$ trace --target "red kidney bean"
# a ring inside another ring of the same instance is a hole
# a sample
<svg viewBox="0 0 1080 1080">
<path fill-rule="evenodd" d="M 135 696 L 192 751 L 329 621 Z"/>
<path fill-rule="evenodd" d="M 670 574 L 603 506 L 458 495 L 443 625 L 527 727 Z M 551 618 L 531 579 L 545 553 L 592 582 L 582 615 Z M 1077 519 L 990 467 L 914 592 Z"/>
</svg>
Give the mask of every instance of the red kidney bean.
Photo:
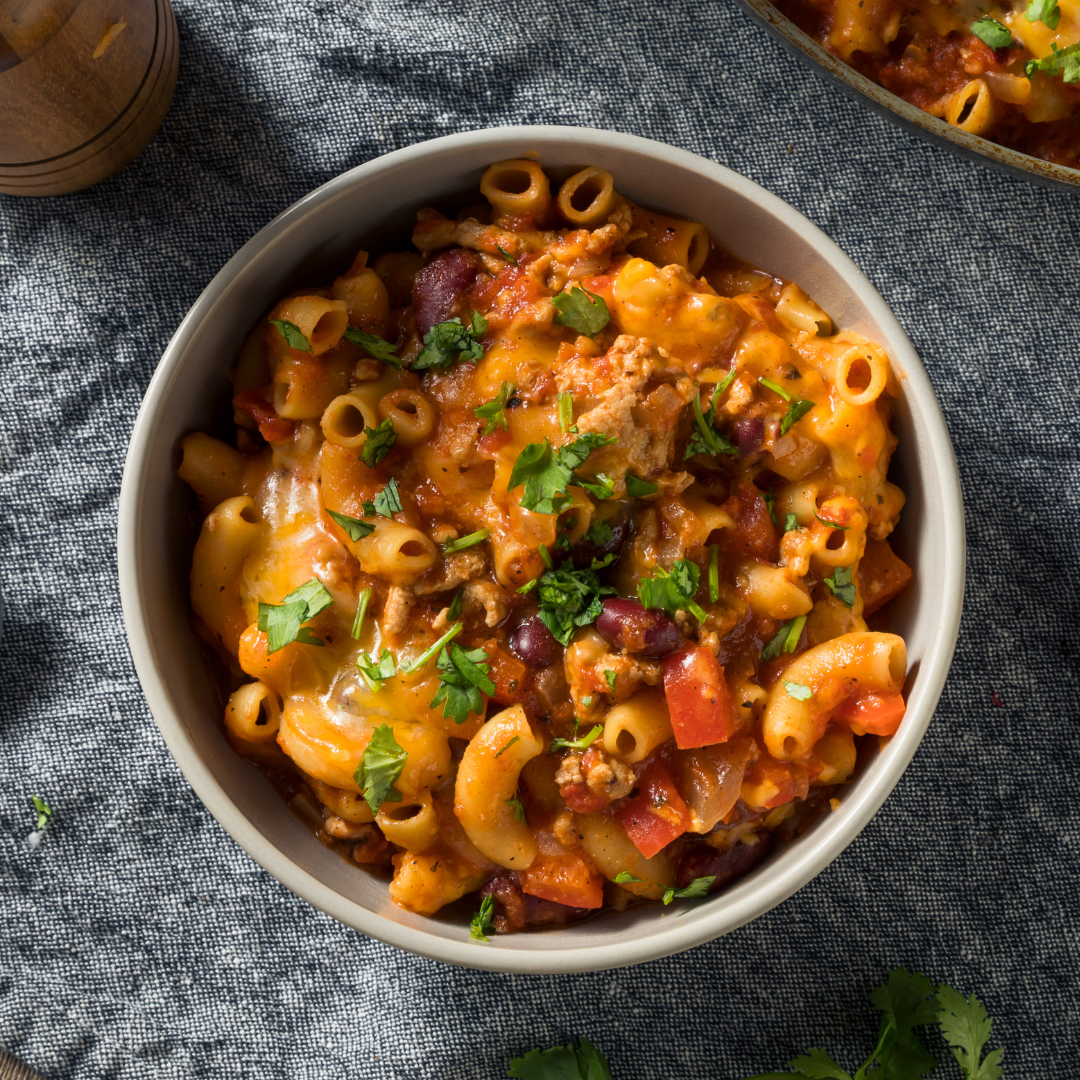
<svg viewBox="0 0 1080 1080">
<path fill-rule="evenodd" d="M 738 449 L 740 456 L 748 456 L 759 449 L 764 436 L 764 419 L 744 417 L 736 421 L 732 427 L 730 435 L 731 441 Z"/>
<path fill-rule="evenodd" d="M 455 249 L 440 253 L 418 272 L 413 282 L 413 302 L 417 332 L 422 336 L 435 324 L 448 320 L 455 314 L 459 296 L 471 287 L 477 275 L 477 264 L 475 256 L 465 250 Z"/>
<path fill-rule="evenodd" d="M 695 879 L 712 875 L 716 880 L 709 886 L 709 892 L 715 892 L 745 874 L 764 858 L 772 846 L 772 834 L 764 830 L 757 834 L 759 843 L 753 845 L 737 841 L 726 852 L 719 852 L 714 848 L 704 845 L 695 846 L 685 853 L 677 867 L 676 878 L 679 888 L 686 888 Z"/>
<path fill-rule="evenodd" d="M 561 658 L 563 650 L 561 646 L 537 615 L 529 615 L 521 622 L 510 638 L 510 646 L 520 659 L 531 667 L 539 669 L 546 668 L 554 664 Z"/>
<path fill-rule="evenodd" d="M 611 531 L 611 538 L 603 544 L 599 545 L 584 537 L 571 547 L 569 554 L 576 569 L 590 569 L 594 559 L 600 559 L 609 554 L 617 554 L 628 537 L 630 530 L 629 518 L 617 518 L 606 522 Z"/>
<path fill-rule="evenodd" d="M 602 601 L 603 609 L 596 621 L 596 629 L 609 643 L 629 652 L 654 657 L 664 656 L 683 645 L 684 640 L 675 622 L 662 611 L 647 609 L 636 599 L 610 597 Z"/>
</svg>

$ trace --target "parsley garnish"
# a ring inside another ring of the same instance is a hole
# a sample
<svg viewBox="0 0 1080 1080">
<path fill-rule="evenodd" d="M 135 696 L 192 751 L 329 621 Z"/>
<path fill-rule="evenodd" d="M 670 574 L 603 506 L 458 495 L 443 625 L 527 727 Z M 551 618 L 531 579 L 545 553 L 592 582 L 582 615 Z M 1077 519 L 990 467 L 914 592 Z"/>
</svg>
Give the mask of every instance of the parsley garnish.
<svg viewBox="0 0 1080 1080">
<path fill-rule="evenodd" d="M 781 421 L 780 434 L 784 435 L 789 431 L 793 424 L 813 408 L 815 403 L 809 400 L 795 398 L 776 383 L 762 376 L 758 381 L 769 389 L 776 393 L 789 403 L 789 407 Z"/>
<path fill-rule="evenodd" d="M 982 17 L 971 24 L 971 32 L 978 38 L 992 49 L 998 49 L 1011 47 L 1013 43 L 1011 32 L 1001 23 L 989 17 Z"/>
<path fill-rule="evenodd" d="M 46 801 L 39 796 L 33 794 L 32 799 L 32 803 L 37 815 L 36 826 L 35 831 L 40 832 L 49 824 L 53 811 Z"/>
<path fill-rule="evenodd" d="M 524 808 L 519 797 L 515 797 L 505 800 L 505 804 L 511 806 L 514 812 L 515 817 L 519 823 L 526 823 Z"/>
<path fill-rule="evenodd" d="M 384 680 L 396 674 L 396 660 L 389 650 L 384 648 L 378 660 L 373 655 L 359 654 L 356 660 L 356 665 L 365 681 L 373 692 L 380 690 Z"/>
<path fill-rule="evenodd" d="M 628 473 L 625 478 L 626 490 L 628 496 L 632 498 L 642 498 L 654 494 L 659 490 L 658 486 L 650 481 L 642 479 Z"/>
<path fill-rule="evenodd" d="M 445 368 L 460 360 L 476 363 L 483 355 L 483 350 L 478 340 L 487 329 L 487 320 L 473 311 L 470 327 L 466 328 L 458 317 L 435 325 L 425 334 L 423 341 L 424 347 L 410 366 L 411 370 L 419 370 Z"/>
<path fill-rule="evenodd" d="M 1061 74 L 1064 83 L 1080 82 L 1080 43 L 1072 44 L 1060 49 L 1055 42 L 1051 42 L 1052 54 L 1037 60 L 1029 60 L 1025 65 L 1025 75 L 1030 80 L 1036 71 L 1042 71 L 1051 78 Z"/>
<path fill-rule="evenodd" d="M 1040 21 L 1050 29 L 1056 29 L 1060 19 L 1060 8 L 1056 0 L 1031 0 L 1023 15 L 1029 23 Z"/>
<path fill-rule="evenodd" d="M 352 541 L 358 541 L 373 532 L 375 525 L 334 511 L 327 510 L 328 515 L 344 530 Z"/>
<path fill-rule="evenodd" d="M 477 545 L 490 537 L 490 528 L 484 527 L 479 530 L 465 536 L 443 543 L 442 550 L 445 556 Z"/>
<path fill-rule="evenodd" d="M 708 410 L 702 411 L 700 396 L 695 396 L 692 403 L 694 415 L 694 434 L 688 443 L 684 452 L 684 460 L 699 454 L 715 456 L 719 454 L 738 455 L 738 449 L 715 429 L 714 425 L 718 393 L 714 393 L 712 401 Z"/>
<path fill-rule="evenodd" d="M 287 320 L 271 320 L 271 324 L 275 327 L 291 349 L 303 352 L 311 352 L 311 343 L 305 334 L 293 323 Z"/>
<path fill-rule="evenodd" d="M 614 878 L 613 881 L 618 884 L 637 883 L 641 882 L 643 879 L 635 876 L 624 870 L 619 872 Z"/>
<path fill-rule="evenodd" d="M 604 1055 L 584 1037 L 580 1039 L 580 1049 L 575 1050 L 573 1045 L 556 1047 L 543 1051 L 536 1049 L 529 1052 L 522 1058 L 512 1059 L 508 1076 L 517 1080 L 613 1080 L 609 1064 Z"/>
<path fill-rule="evenodd" d="M 787 680 L 783 680 L 783 685 L 789 696 L 798 701 L 804 701 L 813 696 L 813 692 L 811 688 L 805 685 Z"/>
<path fill-rule="evenodd" d="M 515 735 L 510 739 L 498 750 L 494 756 L 496 759 L 509 749 L 511 746 L 520 741 L 520 736 Z"/>
<path fill-rule="evenodd" d="M 801 530 L 798 524 L 796 515 L 793 513 L 788 513 L 785 518 L 784 533 Z"/>
<path fill-rule="evenodd" d="M 470 934 L 473 939 L 485 942 L 490 941 L 486 934 L 494 932 L 493 918 L 494 906 L 494 898 L 491 894 L 483 898 L 479 911 L 473 914 L 470 926 Z"/>
<path fill-rule="evenodd" d="M 563 433 L 567 432 L 573 422 L 573 396 L 568 392 L 561 392 L 558 396 L 558 411 L 560 428 Z"/>
<path fill-rule="evenodd" d="M 583 480 L 574 473 L 588 458 L 592 450 L 615 441 L 614 437 L 588 432 L 567 445 L 554 450 L 548 441 L 528 444 L 517 457 L 508 484 L 510 491 L 523 483 L 525 488 L 521 501 L 522 508 L 538 513 L 561 513 L 573 502 L 563 494 L 571 483 L 582 486 L 591 491 L 603 485 L 610 495 L 611 484 L 602 475 L 595 481 Z"/>
<path fill-rule="evenodd" d="M 402 802 L 402 795 L 393 785 L 400 776 L 408 754 L 395 740 L 392 728 L 387 724 L 383 724 L 373 732 L 354 777 L 372 814 L 377 814 L 383 802 Z"/>
<path fill-rule="evenodd" d="M 433 709 L 442 703 L 444 717 L 451 718 L 455 724 L 463 724 L 471 713 L 479 715 L 484 710 L 484 702 L 481 691 L 490 697 L 495 693 L 495 686 L 489 676 L 488 654 L 481 648 L 467 650 L 455 643 L 450 643 L 440 654 L 437 664 L 440 674 L 440 686 L 430 705 Z"/>
<path fill-rule="evenodd" d="M 360 593 L 356 612 L 350 633 L 353 638 L 358 640 L 360 639 L 367 611 L 372 595 L 373 591 L 371 586 L 366 586 Z"/>
<path fill-rule="evenodd" d="M 605 679 L 611 691 L 614 693 L 616 688 L 617 678 L 617 672 L 610 669 L 604 669 L 604 675 Z"/>
<path fill-rule="evenodd" d="M 583 750 L 587 749 L 603 731 L 603 725 L 596 724 L 586 735 L 570 740 L 559 738 L 553 738 L 549 753 L 562 749 Z"/>
<path fill-rule="evenodd" d="M 834 575 L 830 578 L 825 578 L 824 582 L 831 591 L 847 608 L 852 608 L 856 597 L 856 588 L 853 581 L 851 568 L 842 566 L 834 568 Z"/>
<path fill-rule="evenodd" d="M 678 610 L 689 610 L 701 623 L 707 619 L 707 613 L 693 599 L 700 583 L 701 570 L 696 564 L 688 560 L 677 560 L 672 566 L 670 573 L 657 565 L 654 577 L 640 579 L 638 586 L 638 597 L 645 608 L 660 608 L 670 615 L 674 615 Z"/>
<path fill-rule="evenodd" d="M 605 301 L 602 296 L 590 292 L 582 286 L 574 285 L 568 293 L 564 292 L 553 297 L 552 302 L 557 312 L 555 322 L 590 337 L 594 336 L 606 327 L 610 320 L 610 314 Z"/>
<path fill-rule="evenodd" d="M 669 905 L 673 899 L 694 898 L 700 898 L 706 896 L 710 887 L 715 880 L 715 876 L 707 876 L 694 879 L 687 887 L 680 889 L 667 889 L 663 896 L 662 901 L 664 905 Z"/>
<path fill-rule="evenodd" d="M 347 340 L 365 350 L 370 356 L 387 364 L 397 369 L 401 369 L 403 365 L 401 360 L 396 355 L 397 347 L 379 336 L 366 333 L 353 327 L 348 327 L 343 335 Z"/>
<path fill-rule="evenodd" d="M 540 607 L 539 618 L 556 639 L 564 646 L 568 645 L 576 628 L 589 625 L 595 621 L 602 609 L 601 598 L 617 594 L 617 590 L 601 584 L 594 571 L 590 569 L 574 570 L 569 562 L 560 569 L 547 570 L 537 579 L 522 587 L 519 592 L 536 591 Z"/>
<path fill-rule="evenodd" d="M 372 467 L 376 466 L 389 452 L 397 440 L 397 434 L 389 417 L 380 423 L 377 428 L 365 427 L 364 433 L 367 437 L 361 449 L 361 458 L 365 465 Z"/>
<path fill-rule="evenodd" d="M 515 267 L 518 267 L 518 260 L 500 246 L 501 245 L 496 244 L 496 249 L 501 256 L 509 263 Z"/>
<path fill-rule="evenodd" d="M 949 1045 L 956 1060 L 965 1074 L 966 1080 L 1000 1080 L 1003 1049 L 995 1049 L 981 1059 L 982 1052 L 991 1035 L 993 1024 L 980 1000 L 973 994 L 967 999 L 951 987 L 942 984 L 937 990 L 936 1001 L 938 1008 L 936 1017 L 945 1040 Z"/>
<path fill-rule="evenodd" d="M 266 633 L 268 642 L 267 653 L 272 654 L 294 641 L 320 646 L 324 643 L 314 636 L 308 628 L 302 628 L 301 624 L 313 618 L 333 603 L 333 598 L 319 580 L 314 577 L 285 596 L 280 605 L 259 602 L 257 629 Z"/>
<path fill-rule="evenodd" d="M 485 436 L 492 434 L 500 427 L 504 430 L 508 430 L 508 422 L 505 412 L 507 405 L 515 390 L 514 385 L 509 382 L 503 382 L 498 393 L 494 399 L 476 408 L 473 414 L 479 419 L 484 419 L 488 422 L 481 434 Z"/>
<path fill-rule="evenodd" d="M 376 495 L 371 506 L 371 512 L 392 520 L 393 513 L 402 511 L 402 506 L 396 480 L 392 478 L 380 493 Z M 367 503 L 364 510 L 367 511 Z"/>
<path fill-rule="evenodd" d="M 800 636 L 807 620 L 807 615 L 802 615 L 785 623 L 769 642 L 762 651 L 762 659 L 768 661 L 776 659 L 783 653 L 792 653 L 796 650 Z"/>
</svg>

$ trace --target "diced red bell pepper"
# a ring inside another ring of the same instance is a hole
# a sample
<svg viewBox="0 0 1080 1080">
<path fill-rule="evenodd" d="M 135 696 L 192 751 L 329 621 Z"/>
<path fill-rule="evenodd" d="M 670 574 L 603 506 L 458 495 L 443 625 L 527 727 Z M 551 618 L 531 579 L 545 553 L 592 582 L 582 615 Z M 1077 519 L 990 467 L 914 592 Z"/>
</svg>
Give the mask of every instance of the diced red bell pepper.
<svg viewBox="0 0 1080 1080">
<path fill-rule="evenodd" d="M 561 855 L 549 856 L 540 855 L 523 874 L 522 887 L 524 893 L 570 907 L 596 909 L 603 906 L 603 878 L 582 855 L 576 852 L 570 852 Z"/>
<path fill-rule="evenodd" d="M 624 801 L 617 809 L 617 817 L 625 832 L 644 857 L 650 858 L 689 829 L 691 822 L 690 811 L 665 766 L 657 759 L 648 764 L 637 781 L 638 794 Z"/>
<path fill-rule="evenodd" d="M 488 655 L 489 675 L 496 688 L 493 699 L 504 705 L 520 702 L 525 697 L 524 686 L 529 669 L 521 660 L 503 648 L 495 640 L 486 640 L 482 646 Z"/>
<path fill-rule="evenodd" d="M 237 392 L 232 399 L 234 407 L 249 414 L 258 426 L 260 433 L 267 442 L 276 442 L 283 441 L 291 437 L 295 429 L 294 423 L 279 416 L 266 397 L 254 390 L 246 389 Z"/>
<path fill-rule="evenodd" d="M 899 690 L 887 690 L 881 692 L 873 691 L 865 692 L 847 699 L 832 714 L 833 718 L 847 720 L 852 727 L 866 733 L 882 736 L 891 736 L 896 732 L 905 713 L 906 704 Z"/>
<path fill-rule="evenodd" d="M 688 749 L 725 742 L 738 730 L 737 714 L 724 675 L 724 670 L 710 649 L 703 646 L 687 646 L 664 657 L 664 687 L 674 735 L 679 749 Z"/>
<path fill-rule="evenodd" d="M 764 753 L 746 771 L 743 781 L 743 796 L 754 809 L 772 809 L 786 804 L 796 799 L 805 799 L 809 789 L 809 774 L 807 768 L 799 762 L 779 761 Z"/>
</svg>

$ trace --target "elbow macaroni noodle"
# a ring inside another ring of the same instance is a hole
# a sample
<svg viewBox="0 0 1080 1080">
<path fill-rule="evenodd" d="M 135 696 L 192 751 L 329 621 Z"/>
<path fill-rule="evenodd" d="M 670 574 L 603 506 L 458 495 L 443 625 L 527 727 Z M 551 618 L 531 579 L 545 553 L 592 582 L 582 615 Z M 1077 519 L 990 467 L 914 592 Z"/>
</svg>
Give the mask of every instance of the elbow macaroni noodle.
<svg viewBox="0 0 1080 1080">
<path fill-rule="evenodd" d="M 411 250 L 359 256 L 332 285 L 283 298 L 244 342 L 234 376 L 235 446 L 196 432 L 183 439 L 180 471 L 205 514 L 191 563 L 191 604 L 200 629 L 230 668 L 224 726 L 233 745 L 321 809 L 320 839 L 363 865 L 390 872 L 393 901 L 427 916 L 479 888 L 494 897 L 494 927 L 506 932 L 660 897 L 697 876 L 719 884 L 740 875 L 816 813 L 855 772 L 858 738 L 890 736 L 903 718 L 904 642 L 867 622 L 911 577 L 889 543 L 904 497 L 887 479 L 898 383 L 880 346 L 842 329 L 796 284 L 747 267 L 716 246 L 703 225 L 640 207 L 619 193 L 610 172 L 590 166 L 559 182 L 529 158 L 494 163 L 480 182 L 486 204 L 452 220 L 431 209 L 419 212 Z"/>
</svg>

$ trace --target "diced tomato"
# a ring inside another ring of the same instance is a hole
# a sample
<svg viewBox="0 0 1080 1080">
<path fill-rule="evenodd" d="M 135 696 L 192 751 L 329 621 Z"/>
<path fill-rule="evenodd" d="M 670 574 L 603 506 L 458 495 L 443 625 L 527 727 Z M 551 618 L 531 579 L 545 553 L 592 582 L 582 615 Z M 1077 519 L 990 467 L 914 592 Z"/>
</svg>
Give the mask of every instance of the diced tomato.
<svg viewBox="0 0 1080 1080">
<path fill-rule="evenodd" d="M 571 907 L 593 909 L 603 907 L 603 878 L 580 853 L 572 851 L 562 855 L 550 856 L 540 855 L 523 874 L 522 887 L 524 893 Z"/>
<path fill-rule="evenodd" d="M 529 669 L 524 663 L 493 640 L 483 642 L 482 648 L 487 652 L 490 677 L 496 688 L 493 698 L 501 704 L 513 704 L 524 699 L 524 685 Z"/>
<path fill-rule="evenodd" d="M 480 438 L 477 445 L 478 454 L 482 457 L 492 458 L 512 440 L 508 430 L 497 430 Z"/>
<path fill-rule="evenodd" d="M 565 784 L 559 789 L 564 801 L 569 808 L 580 814 L 592 814 L 602 809 L 608 804 L 609 800 L 604 794 L 594 792 L 584 783 Z"/>
<path fill-rule="evenodd" d="M 847 720 L 851 726 L 859 732 L 887 736 L 895 734 L 905 713 L 906 707 L 903 697 L 899 690 L 887 690 L 883 692 L 871 691 L 851 697 L 832 713 L 833 718 Z"/>
<path fill-rule="evenodd" d="M 638 794 L 622 803 L 617 810 L 617 818 L 628 836 L 645 858 L 650 858 L 690 828 L 691 820 L 689 809 L 666 768 L 658 759 L 647 764 L 637 782 Z"/>
<path fill-rule="evenodd" d="M 267 397 L 254 390 L 247 389 L 236 392 L 233 399 L 233 406 L 248 413 L 256 423 L 262 436 L 268 442 L 280 442 L 292 437 L 295 427 L 294 423 L 278 416 Z"/>
<path fill-rule="evenodd" d="M 797 799 L 805 799 L 809 789 L 809 776 L 806 766 L 798 762 L 779 761 L 764 753 L 747 770 L 744 776 L 742 792 L 744 801 L 754 810 L 772 809 Z"/>
<path fill-rule="evenodd" d="M 682 750 L 725 742 L 738 728 L 737 714 L 724 675 L 724 670 L 710 649 L 703 646 L 688 646 L 667 655 L 663 664 L 665 693 L 676 743 Z"/>
</svg>

